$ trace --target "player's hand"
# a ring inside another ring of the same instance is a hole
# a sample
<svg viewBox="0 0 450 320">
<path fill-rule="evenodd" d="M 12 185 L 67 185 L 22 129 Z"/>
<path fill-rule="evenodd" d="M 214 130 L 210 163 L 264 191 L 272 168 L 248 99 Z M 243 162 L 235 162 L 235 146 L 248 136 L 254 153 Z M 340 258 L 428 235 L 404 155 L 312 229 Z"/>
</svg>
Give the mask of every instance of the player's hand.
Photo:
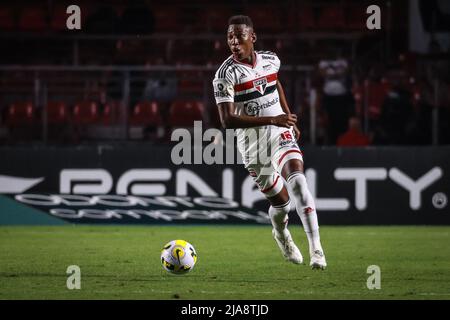
<svg viewBox="0 0 450 320">
<path fill-rule="evenodd" d="M 294 126 L 297 121 L 297 116 L 294 114 L 283 114 L 281 115 L 280 115 L 273 117 L 271 123 L 276 126 L 289 128 L 293 126 Z"/>
<path fill-rule="evenodd" d="M 296 141 L 298 141 L 299 140 L 301 136 L 301 132 L 299 128 L 298 128 L 296 124 L 295 126 L 294 124 L 293 129 L 295 136 Z"/>
</svg>

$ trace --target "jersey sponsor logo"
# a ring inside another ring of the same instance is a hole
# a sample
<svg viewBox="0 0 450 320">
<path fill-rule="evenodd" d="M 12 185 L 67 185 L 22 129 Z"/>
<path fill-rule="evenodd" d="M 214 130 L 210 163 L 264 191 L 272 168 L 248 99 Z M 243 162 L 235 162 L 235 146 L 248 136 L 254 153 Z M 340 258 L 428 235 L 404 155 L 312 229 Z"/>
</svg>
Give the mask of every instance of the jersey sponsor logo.
<svg viewBox="0 0 450 320">
<path fill-rule="evenodd" d="M 255 116 L 258 112 L 260 107 L 257 102 L 253 101 L 251 101 L 249 102 L 244 104 L 244 110 L 247 115 L 250 115 Z"/>
<path fill-rule="evenodd" d="M 265 77 L 254 81 L 253 80 L 253 85 L 255 89 L 263 95 L 267 86 L 267 78 Z"/>
<path fill-rule="evenodd" d="M 229 89 L 224 84 L 220 83 L 218 83 L 216 87 L 217 87 L 217 91 L 214 92 L 214 96 L 217 98 L 220 98 L 231 97 L 231 93 Z"/>
<path fill-rule="evenodd" d="M 271 69 L 271 65 L 270 64 L 268 65 L 264 65 L 263 68 L 264 71 L 267 71 Z"/>
<path fill-rule="evenodd" d="M 272 100 L 265 103 L 261 104 L 255 101 L 250 101 L 244 104 L 244 111 L 247 115 L 254 116 L 258 115 L 260 110 L 262 110 L 270 107 L 278 103 L 279 99 L 278 97 Z"/>
<path fill-rule="evenodd" d="M 274 56 L 262 55 L 261 54 L 262 59 L 275 60 L 275 57 Z"/>
<path fill-rule="evenodd" d="M 217 98 L 221 98 L 230 97 L 230 95 L 228 93 L 224 92 L 223 92 L 218 91 L 214 93 L 214 96 Z"/>
</svg>

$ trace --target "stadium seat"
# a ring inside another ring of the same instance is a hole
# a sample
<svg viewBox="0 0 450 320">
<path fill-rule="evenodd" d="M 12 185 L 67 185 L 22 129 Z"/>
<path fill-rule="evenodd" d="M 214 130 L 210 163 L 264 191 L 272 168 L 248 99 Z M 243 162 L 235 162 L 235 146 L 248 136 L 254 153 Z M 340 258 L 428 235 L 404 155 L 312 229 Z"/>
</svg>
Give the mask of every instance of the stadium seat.
<svg viewBox="0 0 450 320">
<path fill-rule="evenodd" d="M 60 31 L 67 30 L 67 28 L 66 24 L 68 15 L 66 12 L 67 6 L 57 5 L 53 10 L 51 17 L 50 25 L 52 30 L 56 31 Z M 81 16 L 82 20 L 83 19 L 85 15 L 85 11 L 82 11 Z"/>
<path fill-rule="evenodd" d="M 10 7 L 6 6 L 2 6 L 1 8 L 0 6 L 0 30 L 5 31 L 9 31 L 13 30 L 17 26 L 16 25 L 14 17 L 14 12 Z"/>
<path fill-rule="evenodd" d="M 183 30 L 183 27 L 180 22 L 180 18 L 182 17 L 182 13 L 175 8 L 171 6 L 158 6 L 152 7 L 152 11 L 155 21 L 155 32 L 178 32 Z"/>
<path fill-rule="evenodd" d="M 305 31 L 314 30 L 316 27 L 316 20 L 314 11 L 311 6 L 302 6 L 297 10 L 291 11 L 288 15 L 288 22 L 291 31 L 295 32 L 296 31 Z"/>
<path fill-rule="evenodd" d="M 120 118 L 122 113 L 121 107 L 121 103 L 117 101 L 111 101 L 103 106 L 100 117 L 100 123 L 104 125 L 110 125 L 117 124 L 120 122 Z"/>
<path fill-rule="evenodd" d="M 99 118 L 99 109 L 97 103 L 90 101 L 81 101 L 83 102 L 76 103 L 74 107 L 72 117 L 73 115 L 73 120 L 75 124 L 80 125 L 93 124 L 97 122 Z"/>
<path fill-rule="evenodd" d="M 336 29 L 342 29 L 345 27 L 345 23 L 344 12 L 342 7 L 332 6 L 323 6 L 321 10 L 318 21 L 318 27 L 330 31 L 336 31 Z"/>
<path fill-rule="evenodd" d="M 214 6 L 208 5 L 199 13 L 198 23 L 195 27 L 200 31 L 207 32 L 214 32 L 222 34 L 226 34 L 227 29 L 228 19 L 232 14 L 229 7 L 218 6 Z"/>
<path fill-rule="evenodd" d="M 352 5 L 346 8 L 346 27 L 351 30 L 364 30 L 366 27 L 366 22 L 367 16 L 366 11 L 366 7 L 358 5 Z"/>
<path fill-rule="evenodd" d="M 261 5 L 255 6 L 251 5 L 247 10 L 248 15 L 251 17 L 256 31 L 269 32 L 276 32 L 281 30 L 281 24 L 280 11 L 274 6 L 265 6 Z"/>
<path fill-rule="evenodd" d="M 13 103 L 8 106 L 7 111 L 5 122 L 8 132 L 9 139 L 12 139 L 12 141 L 29 141 L 38 138 L 40 133 L 39 126 L 37 111 L 34 106 L 33 103 L 28 101 L 29 102 L 19 102 Z"/>
<path fill-rule="evenodd" d="M 54 9 L 52 13 L 50 24 L 52 30 L 57 31 L 62 31 L 67 29 L 66 24 L 67 18 L 68 16 L 66 12 L 67 7 L 65 6 L 57 5 Z M 81 15 L 82 20 L 84 16 L 84 12 L 83 11 Z"/>
<path fill-rule="evenodd" d="M 68 122 L 69 118 L 69 114 L 67 106 L 64 102 L 54 101 L 52 101 L 47 104 L 47 118 L 48 124 L 64 124 Z"/>
<path fill-rule="evenodd" d="M 186 101 L 180 100 L 172 103 L 169 112 L 169 125 L 172 127 L 193 127 L 195 121 L 203 121 L 203 117 L 204 109 L 203 103 L 196 101 Z"/>
<path fill-rule="evenodd" d="M 25 125 L 29 125 L 33 124 L 36 116 L 36 112 L 34 107 L 31 102 L 18 102 L 10 105 L 8 109 L 6 120 L 6 125 L 9 127 L 21 126 Z"/>
<path fill-rule="evenodd" d="M 130 116 L 130 125 L 137 126 L 139 125 L 144 126 L 158 126 L 162 124 L 160 109 L 160 105 L 156 102 L 145 101 L 139 103 L 135 105 Z"/>
<path fill-rule="evenodd" d="M 43 8 L 37 7 L 25 7 L 21 13 L 19 19 L 19 29 L 26 31 L 42 31 L 46 30 L 48 26 L 47 21 L 47 17 L 46 12 Z"/>
<path fill-rule="evenodd" d="M 183 71 L 177 72 L 178 86 L 178 94 L 189 94 L 202 95 L 204 88 L 204 74 L 200 71 Z"/>
</svg>

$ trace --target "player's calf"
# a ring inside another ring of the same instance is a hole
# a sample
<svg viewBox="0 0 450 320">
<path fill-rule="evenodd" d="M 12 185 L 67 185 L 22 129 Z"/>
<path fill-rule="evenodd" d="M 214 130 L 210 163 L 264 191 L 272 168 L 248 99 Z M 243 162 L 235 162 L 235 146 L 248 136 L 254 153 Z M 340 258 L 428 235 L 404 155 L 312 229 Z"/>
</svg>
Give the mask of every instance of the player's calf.
<svg viewBox="0 0 450 320">
<path fill-rule="evenodd" d="M 299 249 L 295 244 L 289 231 L 287 228 L 288 218 L 288 214 L 290 210 L 290 202 L 288 202 L 281 206 L 271 206 L 269 209 L 269 214 L 273 228 L 272 234 L 285 259 L 297 264 L 303 264 L 303 257 Z"/>
<path fill-rule="evenodd" d="M 277 235 L 277 236 L 282 237 L 287 236 L 288 212 L 289 214 L 290 208 L 290 201 L 288 201 L 288 202 L 280 206 L 270 206 L 269 211 L 269 216 L 274 230 Z"/>
<path fill-rule="evenodd" d="M 295 195 L 296 207 L 297 212 L 302 222 L 304 230 L 307 236 L 309 244 L 309 249 L 311 260 L 309 265 L 313 268 L 317 268 L 324 269 L 326 266 L 326 261 L 321 244 L 317 214 L 316 212 L 314 199 L 308 188 L 306 178 L 302 172 L 294 172 L 287 177 L 287 181 L 294 195 Z"/>
</svg>

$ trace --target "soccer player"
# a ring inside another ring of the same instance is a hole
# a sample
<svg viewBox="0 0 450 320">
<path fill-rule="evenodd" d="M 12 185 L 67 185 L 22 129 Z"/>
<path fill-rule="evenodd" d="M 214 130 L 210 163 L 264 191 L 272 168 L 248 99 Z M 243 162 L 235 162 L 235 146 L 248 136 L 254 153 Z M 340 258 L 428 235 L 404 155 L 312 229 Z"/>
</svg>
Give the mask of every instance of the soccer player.
<svg viewBox="0 0 450 320">
<path fill-rule="evenodd" d="M 228 22 L 227 41 L 232 54 L 223 63 L 216 72 L 213 84 L 215 97 L 223 127 L 236 129 L 238 148 L 242 156 L 245 167 L 270 203 L 269 216 L 273 227 L 272 234 L 284 257 L 293 263 L 303 264 L 303 256 L 295 244 L 287 227 L 288 214 L 293 203 L 301 220 L 309 242 L 310 266 L 314 269 L 325 269 L 327 264 L 320 241 L 318 222 L 314 200 L 308 188 L 304 173 L 302 153 L 299 148 L 296 141 L 300 136 L 300 131 L 296 125 L 297 117 L 291 113 L 281 84 L 277 75 L 281 62 L 275 53 L 267 51 L 254 51 L 254 44 L 257 39 L 251 18 L 247 16 L 237 15 L 230 18 Z M 286 183 L 290 186 L 295 201 L 291 202 Z"/>
</svg>

